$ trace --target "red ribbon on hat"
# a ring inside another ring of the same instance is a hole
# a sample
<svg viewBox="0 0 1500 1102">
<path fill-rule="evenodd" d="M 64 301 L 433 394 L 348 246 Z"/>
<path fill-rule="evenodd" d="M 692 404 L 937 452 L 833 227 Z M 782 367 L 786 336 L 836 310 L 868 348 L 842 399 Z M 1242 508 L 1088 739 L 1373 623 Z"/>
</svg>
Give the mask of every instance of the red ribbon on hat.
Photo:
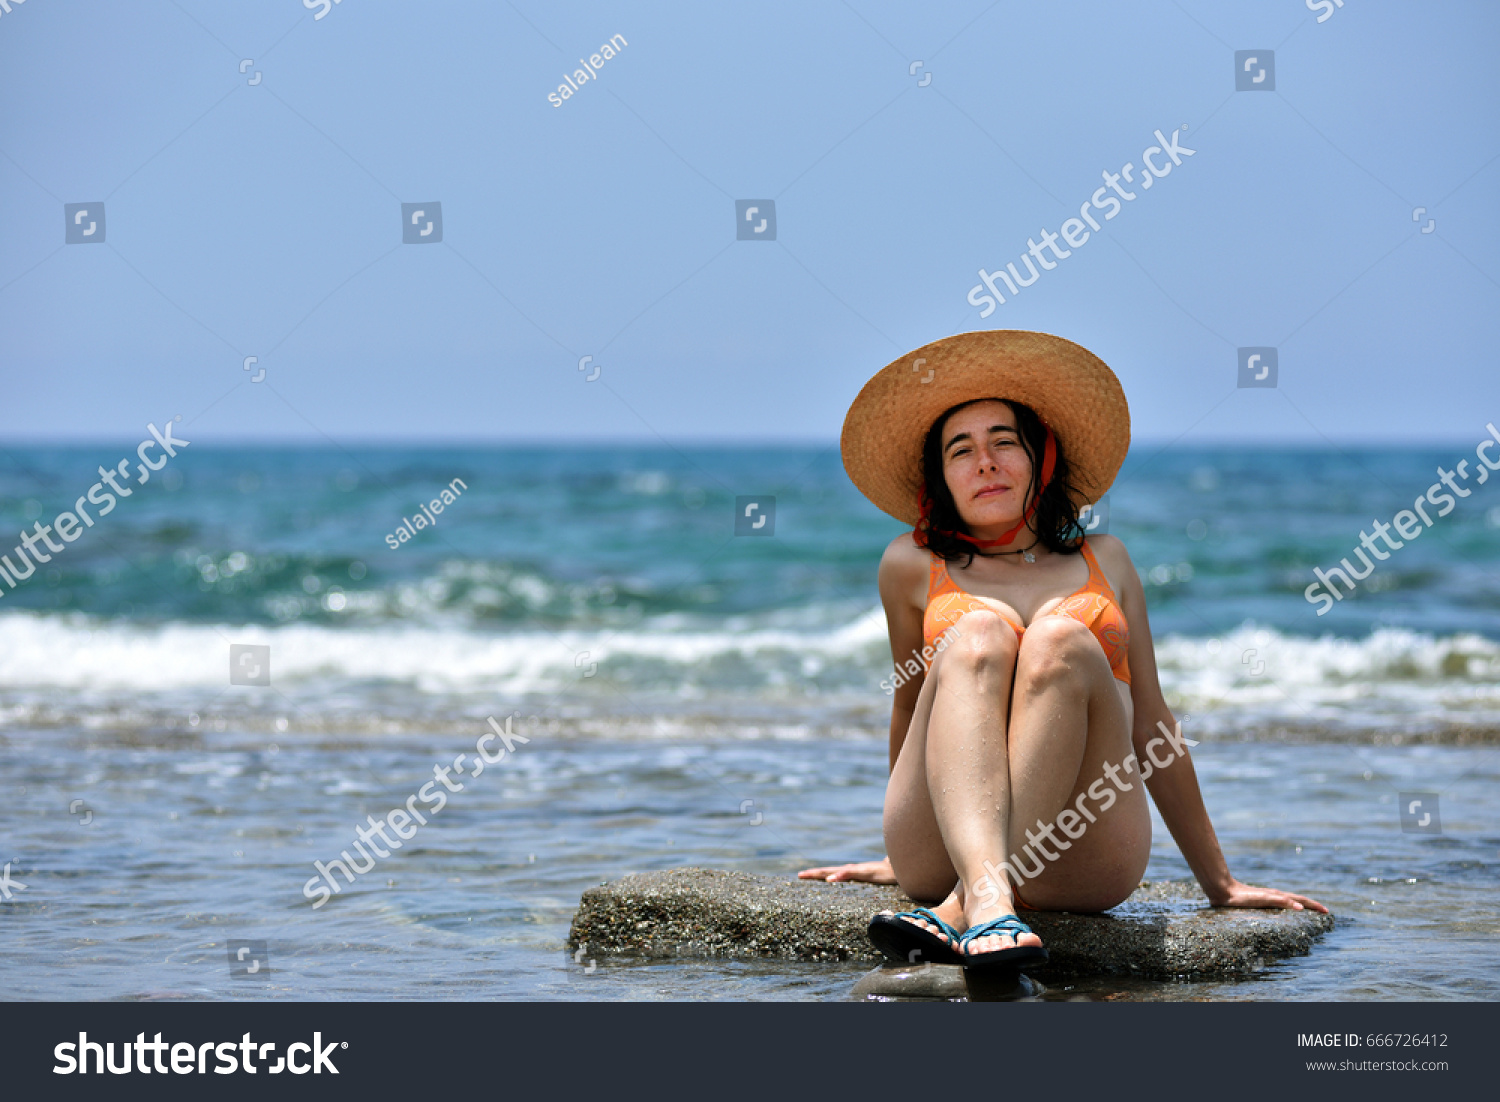
<svg viewBox="0 0 1500 1102">
<path fill-rule="evenodd" d="M 953 532 L 947 533 L 981 548 L 1003 545 L 1011 542 L 1030 522 L 1034 516 L 1041 497 L 1052 479 L 1056 464 L 1056 443 L 1052 429 L 1044 424 L 1046 434 L 1040 482 L 1036 492 L 1019 522 L 997 539 L 981 540 L 963 533 Z M 913 533 L 914 542 L 920 547 L 927 547 L 927 533 L 933 530 L 930 520 L 932 501 L 927 495 L 924 483 L 918 490 L 919 519 Z"/>
</svg>

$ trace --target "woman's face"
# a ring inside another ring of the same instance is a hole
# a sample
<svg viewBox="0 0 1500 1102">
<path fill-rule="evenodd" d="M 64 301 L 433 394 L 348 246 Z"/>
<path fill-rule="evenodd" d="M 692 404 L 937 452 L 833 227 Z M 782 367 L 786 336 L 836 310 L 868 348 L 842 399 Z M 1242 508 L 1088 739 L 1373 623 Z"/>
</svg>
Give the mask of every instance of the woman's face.
<svg viewBox="0 0 1500 1102">
<path fill-rule="evenodd" d="M 1014 412 L 1002 401 L 986 400 L 964 407 L 949 417 L 941 432 L 943 474 L 960 516 L 972 532 L 994 527 L 1009 528 L 1023 515 L 1032 478 L 1033 465 L 1020 438 Z"/>
</svg>

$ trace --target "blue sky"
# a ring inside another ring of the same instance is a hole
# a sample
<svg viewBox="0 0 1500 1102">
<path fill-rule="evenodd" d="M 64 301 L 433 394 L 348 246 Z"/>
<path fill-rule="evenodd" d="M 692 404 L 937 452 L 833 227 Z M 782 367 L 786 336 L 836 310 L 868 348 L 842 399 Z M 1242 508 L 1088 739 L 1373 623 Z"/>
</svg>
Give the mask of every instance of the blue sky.
<svg viewBox="0 0 1500 1102">
<path fill-rule="evenodd" d="M 1478 439 L 1500 412 L 1493 351 L 1499 326 L 1500 8 L 1474 0 L 1442 6 L 1348 0 L 1322 23 L 1302 0 L 1033 3 L 654 5 L 341 1 L 320 20 L 298 0 L 28 0 L 0 17 L 0 432 L 3 439 L 140 439 L 146 422 L 182 414 L 196 440 L 833 440 L 852 397 L 872 372 L 910 348 L 967 328 L 1028 328 L 1060 333 L 1098 352 L 1123 379 L 1139 440 L 1389 443 Z M 1161 131 L 1184 127 L 1179 141 L 1195 151 L 1069 257 L 985 319 L 965 299 L 979 271 L 1019 260 L 1028 238 L 1054 231 Z M 1276 347 L 1278 388 L 1237 389 L 1237 348 Z M 775 200 L 776 240 L 736 241 L 736 200 Z M 105 204 L 104 242 L 64 245 L 64 204 Z M 441 204 L 441 243 L 402 244 L 402 203 Z M 546 96 L 615 34 L 628 43 L 559 108 Z M 1235 91 L 1235 50 L 1274 52 L 1274 90 Z"/>
</svg>

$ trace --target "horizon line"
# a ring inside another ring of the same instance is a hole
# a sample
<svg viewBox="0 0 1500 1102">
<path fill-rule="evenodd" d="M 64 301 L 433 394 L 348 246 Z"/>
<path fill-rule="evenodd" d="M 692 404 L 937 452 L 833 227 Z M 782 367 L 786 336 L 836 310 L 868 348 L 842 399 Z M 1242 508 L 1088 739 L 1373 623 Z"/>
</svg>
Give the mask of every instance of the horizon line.
<svg viewBox="0 0 1500 1102">
<path fill-rule="evenodd" d="M 500 437 L 362 436 L 338 437 L 306 435 L 269 436 L 233 435 L 192 444 L 206 450 L 217 447 L 340 448 L 400 447 L 422 449 L 456 448 L 565 449 L 573 446 L 559 441 L 556 432 L 545 435 Z M 1369 442 L 1369 437 L 1220 437 L 1185 443 L 1180 438 L 1140 437 L 1131 440 L 1130 452 L 1145 448 L 1156 450 L 1199 450 L 1209 448 L 1247 448 L 1260 447 L 1291 450 L 1332 450 L 1356 446 L 1416 448 L 1471 445 L 1469 438 L 1456 433 L 1451 436 L 1414 436 L 1394 441 L 1384 436 L 1378 444 Z M 615 448 L 685 448 L 727 450 L 762 448 L 806 449 L 813 448 L 839 450 L 839 438 L 797 437 L 634 437 L 602 438 L 591 434 L 587 450 Z M 65 437 L 29 436 L 0 437 L 0 449 L 15 447 L 77 447 L 133 445 L 139 442 L 135 435 L 84 435 Z"/>
</svg>

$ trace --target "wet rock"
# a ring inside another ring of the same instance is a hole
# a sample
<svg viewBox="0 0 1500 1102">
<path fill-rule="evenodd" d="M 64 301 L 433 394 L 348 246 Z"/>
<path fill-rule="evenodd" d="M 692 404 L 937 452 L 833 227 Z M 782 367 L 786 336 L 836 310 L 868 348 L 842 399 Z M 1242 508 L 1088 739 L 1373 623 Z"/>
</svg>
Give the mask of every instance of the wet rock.
<svg viewBox="0 0 1500 1102">
<path fill-rule="evenodd" d="M 898 964 L 884 964 L 867 973 L 855 984 L 852 994 L 856 999 L 873 997 L 963 999 L 968 997 L 962 968 L 955 965 L 925 964 L 908 965 Z"/>
<path fill-rule="evenodd" d="M 887 962 L 862 976 L 850 993 L 854 999 L 907 1000 L 1009 1001 L 1039 998 L 1048 989 L 1018 969 L 966 973 L 962 966 L 942 964 L 899 964 Z"/>
<path fill-rule="evenodd" d="M 697 868 L 632 875 L 586 891 L 569 933 L 568 950 L 583 948 L 591 955 L 803 960 L 807 961 L 880 960 L 865 934 L 870 917 L 880 910 L 906 910 L 915 905 L 895 887 L 793 880 Z M 1308 953 L 1314 940 L 1333 926 L 1333 917 L 1307 911 L 1212 909 L 1192 881 L 1145 882 L 1124 904 L 1100 915 L 1026 911 L 1022 916 L 1048 947 L 1052 958 L 1046 966 L 1026 970 L 1037 977 L 1086 974 L 1121 974 L 1154 977 L 1250 975 L 1275 959 Z M 943 973 L 908 970 L 910 984 L 944 985 Z"/>
</svg>

